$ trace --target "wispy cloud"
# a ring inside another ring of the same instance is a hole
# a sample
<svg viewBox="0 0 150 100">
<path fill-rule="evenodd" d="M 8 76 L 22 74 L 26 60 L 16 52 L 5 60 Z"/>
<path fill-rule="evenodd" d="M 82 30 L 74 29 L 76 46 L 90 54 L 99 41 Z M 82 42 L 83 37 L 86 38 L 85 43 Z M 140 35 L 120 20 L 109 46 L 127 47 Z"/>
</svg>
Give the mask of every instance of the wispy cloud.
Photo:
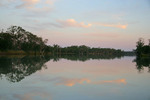
<svg viewBox="0 0 150 100">
<path fill-rule="evenodd" d="M 29 7 L 30 9 L 30 7 L 35 5 L 36 4 L 40 2 L 40 0 L 22 0 L 23 3 L 19 6 L 17 7 Z"/>
<path fill-rule="evenodd" d="M 126 84 L 126 80 L 124 79 L 120 79 L 116 80 L 103 80 L 105 81 L 101 80 L 103 81 L 96 81 L 91 83 L 94 84 L 103 84 L 108 83 L 113 84 L 111 83 L 116 84 L 122 84 L 120 83 Z"/>
<path fill-rule="evenodd" d="M 63 27 L 80 27 L 87 28 L 92 26 L 92 24 L 87 24 L 87 25 L 83 22 L 78 22 L 73 19 L 68 19 L 66 20 L 58 20 L 57 22 Z"/>
<path fill-rule="evenodd" d="M 15 7 L 18 8 L 28 8 L 28 9 L 32 8 L 41 1 L 39 0 L 21 0 L 22 4 L 21 4 Z"/>
<path fill-rule="evenodd" d="M 28 10 L 28 11 L 37 12 L 47 12 L 52 10 L 53 2 L 54 4 L 55 0 L 21 0 L 21 4 L 16 6 L 16 8 L 20 9 L 24 8 Z"/>
<path fill-rule="evenodd" d="M 110 24 L 98 23 L 94 23 L 94 25 L 101 26 L 109 27 L 113 27 L 117 28 L 126 29 L 128 25 L 129 24 L 119 24 L 121 23 L 117 24 Z"/>
<path fill-rule="evenodd" d="M 46 0 L 45 2 L 46 4 L 53 5 L 56 0 Z"/>
<path fill-rule="evenodd" d="M 49 12 L 53 10 L 53 5 L 56 0 L 1 0 L 0 3 L 0 7 L 8 7 L 14 5 L 12 6 L 16 9 L 24 9 L 28 11 L 29 11 L 28 13 L 29 15 L 29 13 L 30 12 L 35 13 L 44 13 Z"/>
</svg>

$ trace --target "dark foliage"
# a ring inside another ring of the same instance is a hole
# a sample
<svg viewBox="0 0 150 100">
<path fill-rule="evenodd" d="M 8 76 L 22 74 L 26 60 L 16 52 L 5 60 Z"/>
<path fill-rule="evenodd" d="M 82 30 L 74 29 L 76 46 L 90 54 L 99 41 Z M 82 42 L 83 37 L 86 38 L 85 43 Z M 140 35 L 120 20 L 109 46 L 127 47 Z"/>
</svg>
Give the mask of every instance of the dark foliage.
<svg viewBox="0 0 150 100">
<path fill-rule="evenodd" d="M 33 51 L 36 53 L 37 51 L 41 53 L 43 53 L 47 46 L 45 43 L 48 41 L 46 40 L 42 40 L 42 38 L 32 34 L 32 33 L 29 32 L 25 30 L 21 27 L 17 26 L 10 26 L 12 27 L 8 28 L 6 32 L 1 32 L 0 35 L 0 49 L 1 51 L 14 50 L 19 51 L 17 50 L 22 50 L 26 52 Z"/>
<path fill-rule="evenodd" d="M 137 43 L 136 47 L 136 51 L 135 49 L 137 57 L 148 56 L 150 56 L 150 39 L 149 41 L 149 45 L 144 45 L 144 39 L 142 38 L 140 38 Z"/>
<path fill-rule="evenodd" d="M 136 57 L 136 60 L 135 58 L 133 62 L 136 62 L 136 67 L 140 73 L 143 69 L 144 71 L 144 68 L 148 68 L 148 72 L 150 72 L 150 58 L 148 57 Z"/>
<path fill-rule="evenodd" d="M 45 57 L 37 56 L 29 56 L 27 57 L 21 57 L 23 58 L 15 57 L 0 57 L 0 77 L 1 77 L 5 76 L 8 81 L 13 82 L 18 82 L 25 78 L 25 77 L 30 75 L 36 72 L 37 71 L 43 69 L 41 68 L 46 68 L 46 65 L 44 65 L 46 62 L 50 60 L 50 58 L 46 56 Z"/>
</svg>

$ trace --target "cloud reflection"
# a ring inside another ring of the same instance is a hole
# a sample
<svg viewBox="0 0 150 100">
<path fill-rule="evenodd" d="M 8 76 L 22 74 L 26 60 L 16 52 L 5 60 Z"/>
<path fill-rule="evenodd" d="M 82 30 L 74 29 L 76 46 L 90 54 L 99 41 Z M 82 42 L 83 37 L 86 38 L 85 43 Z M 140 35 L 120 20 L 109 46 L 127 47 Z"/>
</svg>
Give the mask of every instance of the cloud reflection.
<svg viewBox="0 0 150 100">
<path fill-rule="evenodd" d="M 14 97 L 18 100 L 36 100 L 35 97 L 38 97 L 44 100 L 52 100 L 51 96 L 47 93 L 45 92 L 31 92 L 33 93 L 30 92 L 28 93 L 26 93 L 22 95 L 18 94 L 15 94 Z"/>
<path fill-rule="evenodd" d="M 75 78 L 71 79 L 67 78 L 59 78 L 59 80 L 54 84 L 58 85 L 62 85 L 71 87 L 77 84 L 83 84 L 84 82 L 88 84 L 94 84 L 92 85 L 97 84 L 108 84 L 106 83 L 111 84 L 126 84 L 126 82 L 127 84 L 126 79 L 122 79 L 112 80 L 107 80 L 93 81 L 89 80 L 91 79 L 85 78 L 81 78 L 79 79 Z"/>
<path fill-rule="evenodd" d="M 92 84 L 102 84 L 109 83 L 112 84 L 110 83 L 117 84 L 126 84 L 127 83 L 125 79 L 119 79 L 117 80 L 110 80 L 98 81 L 92 82 Z"/>
<path fill-rule="evenodd" d="M 126 29 L 128 25 L 129 24 L 119 24 L 121 23 L 115 24 L 110 24 L 98 23 L 92 23 L 98 26 L 113 27 L 122 29 Z"/>
<path fill-rule="evenodd" d="M 61 85 L 70 86 L 70 87 L 75 85 L 76 84 L 83 84 L 84 82 L 88 83 L 92 82 L 88 79 L 86 78 L 77 79 L 73 79 L 63 78 L 57 83 L 55 84 L 57 85 Z"/>
</svg>

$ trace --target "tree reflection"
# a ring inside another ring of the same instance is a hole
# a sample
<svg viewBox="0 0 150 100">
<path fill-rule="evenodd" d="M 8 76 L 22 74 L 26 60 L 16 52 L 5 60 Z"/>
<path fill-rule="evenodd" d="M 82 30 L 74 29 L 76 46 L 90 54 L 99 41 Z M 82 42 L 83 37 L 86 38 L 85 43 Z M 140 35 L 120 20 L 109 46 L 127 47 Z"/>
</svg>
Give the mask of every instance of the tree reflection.
<svg viewBox="0 0 150 100">
<path fill-rule="evenodd" d="M 132 62 L 136 62 L 136 67 L 140 73 L 143 69 L 144 71 L 144 67 L 147 67 L 148 68 L 148 72 L 150 72 L 150 58 L 148 57 L 136 57 L 136 59 Z"/>
<path fill-rule="evenodd" d="M 114 59 L 117 58 L 119 59 L 124 56 L 118 55 L 108 55 L 104 54 L 98 55 L 91 55 L 93 54 L 87 55 L 79 55 L 69 54 L 71 55 L 68 54 L 64 55 L 66 54 L 61 55 L 57 54 L 59 55 L 55 54 L 57 55 L 52 55 L 51 59 L 52 58 L 54 59 L 52 60 L 56 62 L 59 61 L 61 59 L 65 59 L 75 61 L 82 61 L 83 62 L 91 59 L 95 60 L 94 59 L 102 60 L 100 59 L 108 59 L 106 60 L 110 59 Z"/>
<path fill-rule="evenodd" d="M 31 57 L 20 57 L 22 58 L 18 57 L 0 57 L 0 77 L 2 78 L 4 75 L 8 81 L 13 82 L 18 82 L 25 78 L 27 76 L 31 75 L 31 74 L 36 72 L 37 71 L 42 69 L 43 68 L 47 68 L 45 64 L 46 62 L 50 60 L 50 58 L 48 57 L 43 57 L 37 56 L 39 57 L 35 56 L 37 57 L 33 56 L 29 56 Z"/>
<path fill-rule="evenodd" d="M 65 59 L 75 61 L 82 61 L 82 62 L 92 59 L 112 59 L 119 58 L 120 60 L 121 56 L 117 56 L 113 55 L 109 56 L 110 55 L 51 55 L 49 56 L 33 56 L 17 57 L 18 56 L 12 57 L 0 57 L 0 78 L 6 77 L 7 80 L 11 82 L 18 82 L 25 78 L 25 77 L 30 75 L 42 69 L 43 68 L 47 69 L 46 68 L 48 67 L 44 64 L 50 60 L 53 60 L 55 62 L 59 61 L 61 59 Z"/>
</svg>

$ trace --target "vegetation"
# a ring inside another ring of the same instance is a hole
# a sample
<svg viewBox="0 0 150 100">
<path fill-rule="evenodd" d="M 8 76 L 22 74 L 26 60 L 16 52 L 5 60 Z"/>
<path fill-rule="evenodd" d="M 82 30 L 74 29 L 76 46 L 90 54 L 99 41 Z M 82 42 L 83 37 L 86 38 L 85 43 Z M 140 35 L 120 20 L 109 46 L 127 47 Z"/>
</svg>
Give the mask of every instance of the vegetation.
<svg viewBox="0 0 150 100">
<path fill-rule="evenodd" d="M 150 57 L 150 38 L 149 40 L 149 44 L 148 45 L 144 45 L 145 43 L 144 44 L 144 39 L 142 38 L 140 38 L 137 43 L 135 52 L 136 52 L 137 57 Z"/>
<path fill-rule="evenodd" d="M 150 72 L 150 38 L 149 41 L 148 45 L 145 45 L 144 40 L 145 39 L 141 38 L 137 41 L 136 50 L 135 49 L 136 54 L 136 57 L 133 62 L 136 62 L 136 66 L 140 73 L 146 66 L 148 68 L 148 72 Z"/>
<path fill-rule="evenodd" d="M 42 38 L 35 35 L 25 30 L 21 27 L 17 26 L 12 26 L 9 28 L 4 32 L 5 31 L 0 32 L 0 55 L 17 55 L 21 54 L 26 55 L 26 54 L 39 55 L 50 54 L 54 55 L 71 54 L 83 56 L 84 55 L 102 55 L 100 56 L 109 55 L 114 55 L 119 56 L 124 54 L 124 51 L 120 50 L 121 49 L 117 50 L 109 48 L 91 48 L 87 46 L 83 45 L 79 46 L 59 47 L 61 46 L 55 44 L 52 46 L 46 44 L 48 40 L 47 39 L 43 40 Z"/>
<path fill-rule="evenodd" d="M 37 56 L 30 56 L 26 57 L 28 56 L 23 57 L 19 56 L 11 57 L 2 56 L 4 57 L 0 57 L 0 78 L 6 77 L 7 80 L 11 82 L 18 82 L 25 78 L 25 77 L 30 75 L 36 72 L 42 70 L 40 69 L 45 68 L 46 70 L 47 66 L 45 64 L 46 62 L 50 60 L 50 58 L 46 56 L 45 57 Z"/>
<path fill-rule="evenodd" d="M 132 61 L 135 62 L 136 62 L 136 67 L 140 73 L 143 69 L 144 71 L 144 68 L 148 68 L 148 72 L 150 72 L 150 57 L 143 57 L 139 58 L 141 57 L 135 57 L 137 58 Z"/>
<path fill-rule="evenodd" d="M 35 55 L 38 51 L 41 54 L 43 54 L 47 47 L 46 44 L 47 40 L 48 39 L 44 40 L 40 37 L 36 37 L 38 36 L 34 35 L 31 33 L 25 30 L 21 27 L 15 26 L 10 26 L 12 27 L 8 28 L 6 32 L 3 32 L 3 30 L 0 34 L 0 50 L 1 52 L 5 51 L 11 51 L 13 54 L 13 51 L 17 52 L 18 51 L 20 52 L 21 50 L 24 55 L 24 52 L 28 53 L 32 51 L 33 52 L 34 50 Z M 3 53 L 0 53 L 0 55 L 1 54 Z"/>
<path fill-rule="evenodd" d="M 56 62 L 60 60 L 61 59 L 65 59 L 73 61 L 82 61 L 82 62 L 92 59 L 99 59 L 97 60 L 106 59 L 113 59 L 117 57 L 118 58 L 122 58 L 119 56 L 99 56 L 93 55 L 95 56 L 90 55 L 92 56 L 82 55 L 84 56 L 76 55 L 57 55 L 41 56 L 26 56 L 20 55 L 22 56 L 18 55 L 19 56 L 14 55 L 16 56 L 0 56 L 0 79 L 5 78 L 9 81 L 14 83 L 17 82 L 21 81 L 22 80 L 26 77 L 32 75 L 34 73 L 43 69 L 47 69 L 47 67 L 45 63 L 52 60 L 52 61 Z"/>
</svg>

